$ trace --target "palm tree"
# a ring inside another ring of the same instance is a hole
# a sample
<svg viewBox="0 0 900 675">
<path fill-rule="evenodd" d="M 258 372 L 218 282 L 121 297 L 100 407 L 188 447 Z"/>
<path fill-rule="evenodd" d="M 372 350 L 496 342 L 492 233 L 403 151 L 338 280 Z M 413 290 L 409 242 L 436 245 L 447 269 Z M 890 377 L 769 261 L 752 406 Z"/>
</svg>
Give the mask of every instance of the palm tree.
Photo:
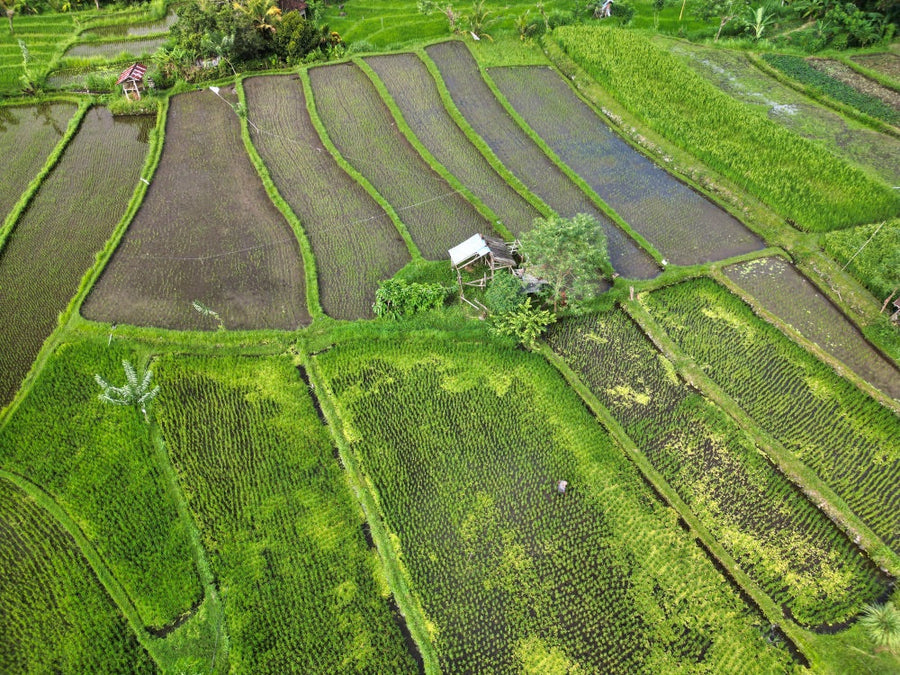
<svg viewBox="0 0 900 675">
<path fill-rule="evenodd" d="M 144 373 L 143 377 L 139 377 L 135 369 L 128 360 L 123 360 L 122 364 L 126 375 L 126 383 L 120 387 L 115 387 L 102 378 L 99 374 L 95 374 L 95 381 L 104 390 L 99 396 L 99 400 L 114 405 L 139 407 L 144 416 L 145 420 L 149 422 L 147 406 L 152 399 L 156 397 L 160 389 L 159 385 L 150 390 L 150 382 L 153 374 L 149 369 Z"/>
<path fill-rule="evenodd" d="M 272 33 L 276 32 L 276 23 L 281 19 L 281 10 L 277 5 L 275 0 L 246 0 L 243 2 L 236 1 L 232 4 L 234 9 L 248 16 L 258 31 Z"/>
<path fill-rule="evenodd" d="M 860 623 L 865 629 L 878 650 L 884 649 L 896 653 L 900 653 L 900 612 L 894 604 L 888 602 L 882 605 L 871 604 L 866 606 L 863 611 Z"/>
</svg>

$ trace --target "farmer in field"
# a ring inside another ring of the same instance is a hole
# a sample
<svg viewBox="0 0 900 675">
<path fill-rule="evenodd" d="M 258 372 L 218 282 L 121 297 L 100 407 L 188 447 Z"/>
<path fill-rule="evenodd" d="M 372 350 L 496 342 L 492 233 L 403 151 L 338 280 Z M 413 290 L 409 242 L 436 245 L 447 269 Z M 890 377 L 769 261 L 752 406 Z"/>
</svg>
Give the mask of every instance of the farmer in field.
<svg viewBox="0 0 900 675">
<path fill-rule="evenodd" d="M 605 0 L 603 5 L 600 8 L 596 14 L 597 18 L 605 18 L 611 16 L 611 6 L 614 0 Z"/>
</svg>

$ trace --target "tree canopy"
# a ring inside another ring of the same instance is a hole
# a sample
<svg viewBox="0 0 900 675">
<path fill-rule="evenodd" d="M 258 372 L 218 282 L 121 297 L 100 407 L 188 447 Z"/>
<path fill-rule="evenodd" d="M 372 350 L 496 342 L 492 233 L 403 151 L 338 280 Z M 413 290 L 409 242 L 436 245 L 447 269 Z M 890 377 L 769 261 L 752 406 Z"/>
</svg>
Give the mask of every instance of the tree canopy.
<svg viewBox="0 0 900 675">
<path fill-rule="evenodd" d="M 607 247 L 607 238 L 600 222 L 592 215 L 581 213 L 569 219 L 554 215 L 546 219 L 541 218 L 535 219 L 533 228 L 521 236 L 519 250 L 524 259 L 524 265 L 527 272 L 546 281 L 556 310 L 561 299 L 574 303 L 597 294 L 602 279 L 612 273 Z"/>
</svg>

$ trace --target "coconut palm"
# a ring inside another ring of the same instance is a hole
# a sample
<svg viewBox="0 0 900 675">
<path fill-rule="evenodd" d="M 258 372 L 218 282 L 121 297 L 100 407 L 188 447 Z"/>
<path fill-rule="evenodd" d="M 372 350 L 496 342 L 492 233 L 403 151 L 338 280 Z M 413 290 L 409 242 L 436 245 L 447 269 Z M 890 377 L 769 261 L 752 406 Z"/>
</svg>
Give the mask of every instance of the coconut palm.
<svg viewBox="0 0 900 675">
<path fill-rule="evenodd" d="M 866 606 L 863 611 L 860 623 L 866 630 L 876 649 L 884 649 L 896 653 L 900 653 L 900 611 L 891 601 L 881 605 L 871 604 Z"/>
<path fill-rule="evenodd" d="M 128 360 L 123 360 L 122 364 L 126 375 L 126 383 L 120 387 L 113 386 L 98 374 L 95 374 L 95 381 L 103 390 L 98 399 L 111 405 L 134 406 L 139 408 L 148 422 L 149 420 L 147 407 L 151 400 L 156 397 L 159 392 L 159 385 L 150 390 L 150 382 L 153 374 L 149 369 L 144 373 L 143 377 L 139 377 L 136 370 Z"/>
</svg>

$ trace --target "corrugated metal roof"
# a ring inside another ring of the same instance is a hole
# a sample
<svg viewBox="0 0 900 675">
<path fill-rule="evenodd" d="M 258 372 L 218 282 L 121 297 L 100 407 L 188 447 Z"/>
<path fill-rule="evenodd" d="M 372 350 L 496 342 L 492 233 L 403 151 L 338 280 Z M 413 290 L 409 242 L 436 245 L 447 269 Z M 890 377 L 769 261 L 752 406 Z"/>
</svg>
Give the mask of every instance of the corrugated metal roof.
<svg viewBox="0 0 900 675">
<path fill-rule="evenodd" d="M 491 252 L 483 237 L 479 234 L 475 234 L 460 244 L 448 250 L 453 265 L 457 266 L 464 262 L 474 258 L 479 258 Z"/>
<path fill-rule="evenodd" d="M 116 85 L 120 84 L 129 79 L 137 81 L 142 81 L 144 75 L 147 69 L 143 64 L 135 63 L 125 70 L 122 73 L 118 79 Z"/>
</svg>

